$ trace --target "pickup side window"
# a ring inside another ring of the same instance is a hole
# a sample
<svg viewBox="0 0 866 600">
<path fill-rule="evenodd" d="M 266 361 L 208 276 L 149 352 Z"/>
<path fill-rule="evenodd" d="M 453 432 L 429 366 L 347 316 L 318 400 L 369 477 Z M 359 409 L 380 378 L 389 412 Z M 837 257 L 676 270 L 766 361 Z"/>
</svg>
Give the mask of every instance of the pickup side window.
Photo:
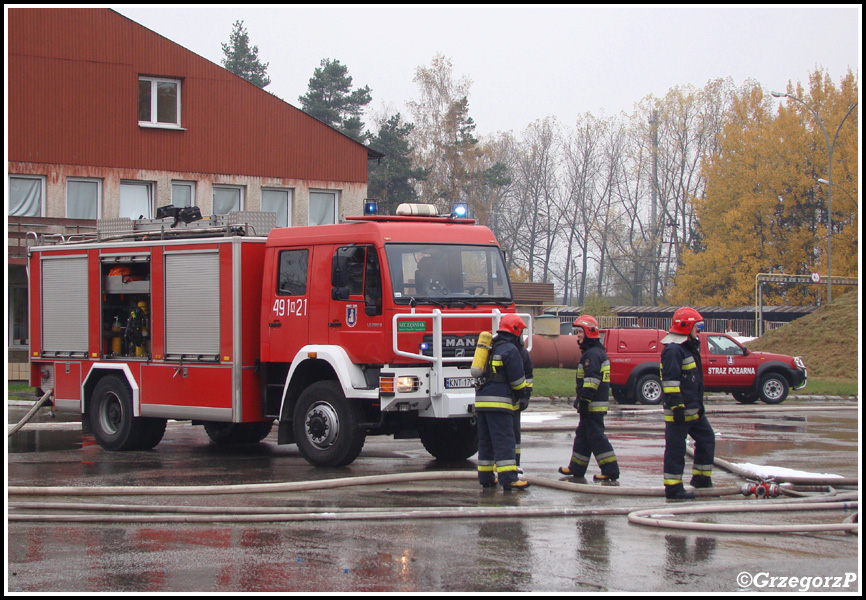
<svg viewBox="0 0 866 600">
<path fill-rule="evenodd" d="M 745 353 L 742 347 L 732 340 L 724 336 L 720 336 L 708 335 L 707 338 L 709 353 L 715 355 L 738 356 L 744 356 Z"/>
</svg>

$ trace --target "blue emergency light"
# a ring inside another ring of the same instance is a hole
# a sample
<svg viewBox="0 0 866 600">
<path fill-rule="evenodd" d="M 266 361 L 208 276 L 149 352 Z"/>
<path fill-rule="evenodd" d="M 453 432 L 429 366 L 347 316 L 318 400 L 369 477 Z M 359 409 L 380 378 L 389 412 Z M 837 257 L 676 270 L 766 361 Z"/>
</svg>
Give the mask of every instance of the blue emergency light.
<svg viewBox="0 0 866 600">
<path fill-rule="evenodd" d="M 459 203 L 452 206 L 452 218 L 465 218 L 468 214 L 468 209 L 467 204 Z"/>
<path fill-rule="evenodd" d="M 364 206 L 364 215 L 378 215 L 378 204 L 376 200 L 366 199 Z"/>
</svg>

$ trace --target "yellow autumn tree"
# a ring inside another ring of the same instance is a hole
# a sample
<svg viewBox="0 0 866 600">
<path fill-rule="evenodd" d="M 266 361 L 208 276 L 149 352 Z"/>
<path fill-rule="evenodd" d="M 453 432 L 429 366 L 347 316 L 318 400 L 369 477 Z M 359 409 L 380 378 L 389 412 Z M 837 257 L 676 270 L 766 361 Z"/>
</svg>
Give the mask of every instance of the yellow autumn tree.
<svg viewBox="0 0 866 600">
<path fill-rule="evenodd" d="M 804 275 L 827 272 L 827 188 L 816 180 L 827 179 L 828 150 L 822 129 L 809 110 L 792 100 L 780 103 L 756 85 L 750 85 L 737 94 L 727 115 L 716 153 L 705 158 L 703 168 L 707 178 L 706 196 L 694 200 L 701 235 L 699 244 L 685 251 L 669 297 L 677 304 L 722 305 L 753 304 L 756 274 L 769 272 Z M 856 275 L 858 266 L 858 169 L 858 122 L 855 108 L 839 130 L 833 160 L 832 275 Z M 789 86 L 788 92 L 815 108 L 832 140 L 839 124 L 857 100 L 858 90 L 855 77 L 849 72 L 837 88 L 822 70 L 811 74 L 807 89 Z M 789 285 L 765 290 L 765 302 L 780 304 L 813 304 L 826 297 L 826 286 Z"/>
</svg>

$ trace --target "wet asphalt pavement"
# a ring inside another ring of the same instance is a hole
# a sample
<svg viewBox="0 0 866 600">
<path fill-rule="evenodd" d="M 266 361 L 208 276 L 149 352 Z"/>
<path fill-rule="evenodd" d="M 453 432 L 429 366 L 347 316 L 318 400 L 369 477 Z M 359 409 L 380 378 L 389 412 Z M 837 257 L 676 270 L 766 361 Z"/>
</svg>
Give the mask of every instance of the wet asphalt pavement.
<svg viewBox="0 0 866 600">
<path fill-rule="evenodd" d="M 7 441 L 7 486 L 117 487 L 122 486 L 215 486 L 329 480 L 370 476 L 421 473 L 432 479 L 312 490 L 240 494 L 57 496 L 7 495 L 7 503 L 36 503 L 36 507 L 7 509 L 7 592 L 585 592 L 859 592 L 860 548 L 858 535 L 843 532 L 775 533 L 711 532 L 650 527 L 629 522 L 626 511 L 704 505 L 736 503 L 743 506 L 781 502 L 733 494 L 672 503 L 657 495 L 630 495 L 630 491 L 661 490 L 661 465 L 664 443 L 661 413 L 650 407 L 614 407 L 605 421 L 623 473 L 616 492 L 599 494 L 559 489 L 557 467 L 568 463 L 577 415 L 566 402 L 536 402 L 524 415 L 523 467 L 533 486 L 526 492 L 483 491 L 474 480 L 475 460 L 443 465 L 432 460 L 418 441 L 370 436 L 359 458 L 347 468 L 325 469 L 310 467 L 293 446 L 276 446 L 276 430 L 261 444 L 224 449 L 212 445 L 201 427 L 170 421 L 163 441 L 153 451 L 107 452 L 66 416 L 51 418 L 46 409 Z M 734 463 L 749 463 L 855 478 L 860 474 L 859 410 L 856 402 L 809 402 L 793 399 L 772 411 L 758 403 L 753 411 L 730 400 L 709 403 L 709 417 L 717 435 L 716 456 Z M 231 521 L 238 516 L 221 516 L 213 522 L 194 522 L 207 517 L 172 513 L 177 522 L 150 522 L 156 515 L 123 511 L 94 513 L 82 510 L 82 504 L 205 507 L 224 513 L 236 508 L 276 507 L 300 520 Z M 857 511 L 850 508 L 812 511 L 710 513 L 676 518 L 687 522 L 758 525 L 837 524 Z M 745 479 L 716 467 L 713 477 L 717 490 L 735 490 Z M 93 522 L 54 522 L 47 519 L 56 514 L 86 514 Z M 8 423 L 17 423 L 29 407 L 8 407 Z M 20 514 L 33 515 L 22 522 L 8 519 Z M 588 475 L 599 471 L 593 461 Z"/>
</svg>

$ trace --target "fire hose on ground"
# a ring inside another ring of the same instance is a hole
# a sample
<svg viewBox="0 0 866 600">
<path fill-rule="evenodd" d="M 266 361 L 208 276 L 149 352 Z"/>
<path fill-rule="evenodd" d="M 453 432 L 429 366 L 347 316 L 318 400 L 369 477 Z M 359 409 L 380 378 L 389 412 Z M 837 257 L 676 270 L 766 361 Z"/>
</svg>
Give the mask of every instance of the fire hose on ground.
<svg viewBox="0 0 866 600">
<path fill-rule="evenodd" d="M 10 437 L 24 426 L 48 400 L 53 392 L 53 389 L 49 389 L 42 397 L 19 422 L 9 430 L 8 435 Z"/>
<path fill-rule="evenodd" d="M 51 508 L 45 502 L 31 503 L 10 503 L 9 521 L 85 523 L 125 522 L 166 523 L 259 522 L 473 518 L 514 518 L 569 517 L 607 515 L 629 515 L 630 522 L 661 527 L 721 531 L 761 532 L 858 531 L 858 523 L 783 526 L 735 525 L 719 526 L 715 524 L 659 521 L 658 514 L 708 513 L 713 512 L 742 512 L 754 510 L 754 504 L 729 504 L 697 505 L 673 509 L 668 507 L 646 509 L 641 507 L 601 508 L 494 507 L 456 508 L 433 507 L 392 510 L 366 509 L 336 509 L 296 512 L 280 507 L 211 507 L 81 504 L 74 507 L 78 511 L 98 514 L 62 514 L 58 515 L 20 514 L 18 510 Z M 476 480 L 477 474 L 465 471 L 436 472 L 354 477 L 319 481 L 215 486 L 28 487 L 12 487 L 8 489 L 9 496 L 74 496 L 153 495 L 202 495 L 304 491 L 362 485 L 375 485 L 437 480 Z M 761 508 L 756 510 L 819 510 L 852 509 L 857 507 L 857 494 L 839 494 L 834 492 L 819 502 L 809 499 L 809 503 L 795 500 L 760 505 L 779 508 Z M 537 477 L 527 477 L 533 484 L 571 491 L 582 491 L 587 487 L 605 490 L 605 486 L 587 486 Z M 127 512 L 107 517 L 106 513 Z M 610 487 L 610 491 L 630 489 Z M 70 510 L 69 504 L 59 508 Z"/>
<path fill-rule="evenodd" d="M 817 500 L 809 497 L 781 502 L 754 504 L 701 504 L 679 507 L 645 508 L 641 507 L 601 508 L 489 507 L 443 509 L 438 507 L 395 510 L 365 509 L 337 509 L 317 511 L 293 512 L 273 507 L 215 507 L 78 504 L 74 510 L 99 514 L 71 515 L 22 514 L 14 511 L 52 508 L 44 503 L 11 503 L 8 521 L 77 522 L 146 522 L 150 523 L 235 522 L 260 522 L 468 518 L 505 518 L 570 517 L 600 515 L 628 515 L 629 522 L 641 525 L 691 530 L 766 533 L 833 531 L 858 532 L 857 512 L 840 523 L 811 525 L 805 524 L 775 526 L 738 524 L 692 523 L 658 519 L 671 515 L 764 511 L 857 509 L 857 493 L 841 494 L 827 485 L 858 485 L 857 478 L 787 477 L 778 481 L 816 486 L 807 491 L 830 491 Z M 213 486 L 32 487 L 22 486 L 6 488 L 9 496 L 67 496 L 202 495 L 276 493 L 317 490 L 363 485 L 381 485 L 438 480 L 477 480 L 477 474 L 469 471 L 447 471 L 382 475 L 299 482 Z M 526 480 L 534 485 L 573 492 L 630 496 L 664 496 L 661 487 L 629 487 L 588 485 L 527 475 Z M 699 497 L 745 494 L 751 487 L 742 485 L 695 490 Z M 746 479 L 755 479 L 757 475 L 717 457 L 714 464 Z M 50 389 L 9 435 L 21 428 L 50 397 Z M 786 495 L 807 496 L 793 488 L 772 484 Z M 771 488 L 762 482 L 751 486 L 758 497 Z M 657 431 L 657 426 L 637 426 L 638 429 Z M 113 515 L 107 520 L 105 513 L 138 513 Z M 623 426 L 622 430 L 633 430 L 636 426 Z M 526 431 L 537 429 L 527 426 Z"/>
</svg>

